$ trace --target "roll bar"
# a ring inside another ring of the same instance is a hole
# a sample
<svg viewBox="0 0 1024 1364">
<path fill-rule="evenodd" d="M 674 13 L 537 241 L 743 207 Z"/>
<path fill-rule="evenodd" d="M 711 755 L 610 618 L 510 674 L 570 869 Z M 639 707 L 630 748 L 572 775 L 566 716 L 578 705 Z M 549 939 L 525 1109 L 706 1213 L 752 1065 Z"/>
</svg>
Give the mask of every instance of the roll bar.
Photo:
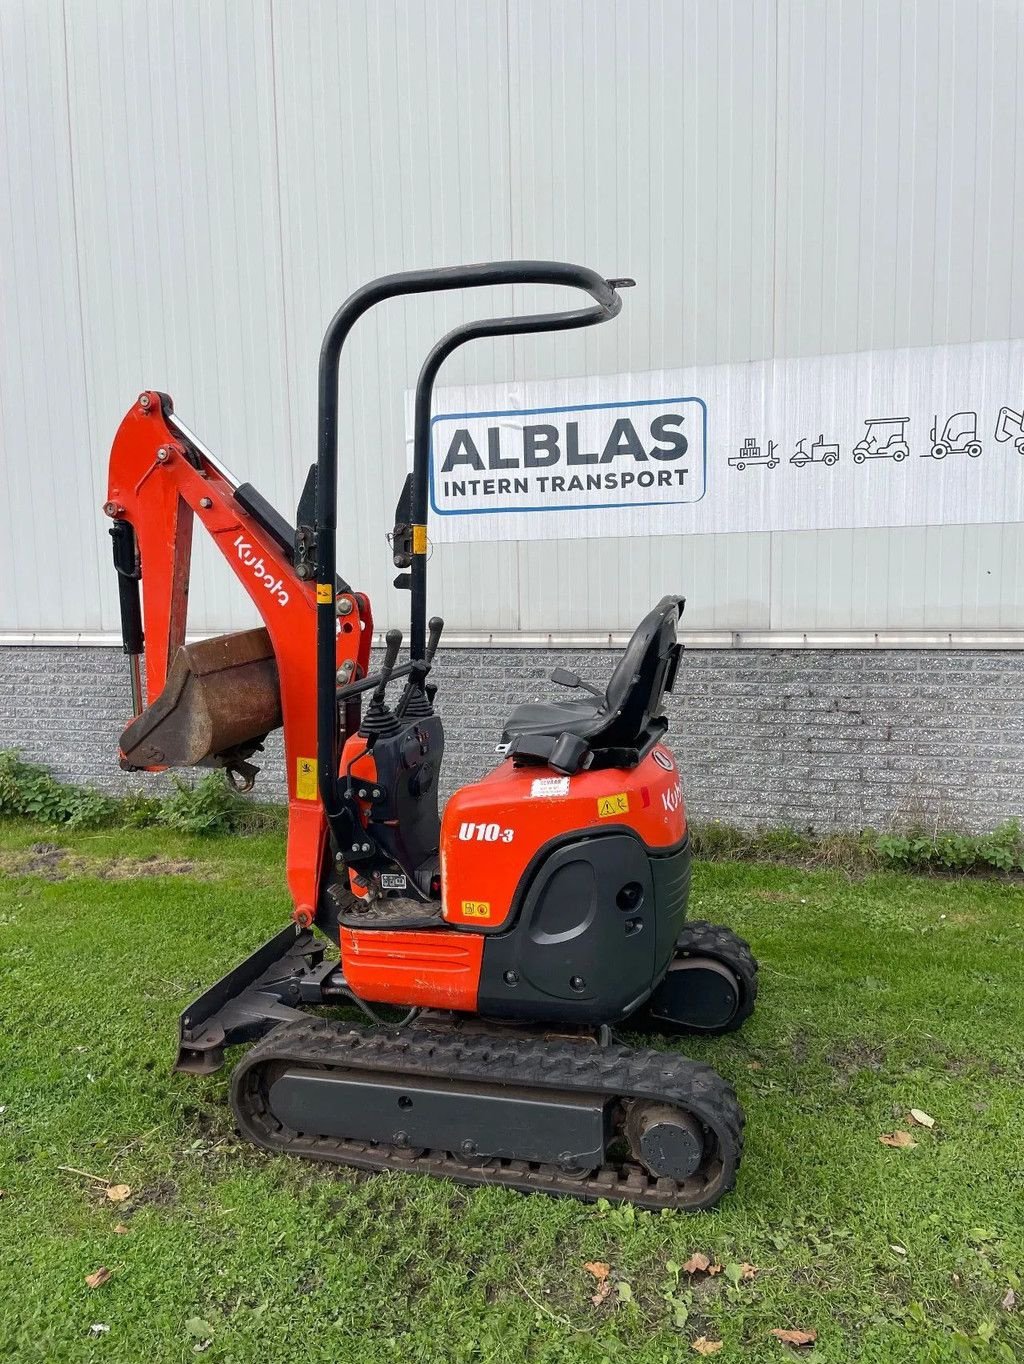
<svg viewBox="0 0 1024 1364">
<path fill-rule="evenodd" d="M 355 290 L 330 321 L 321 346 L 318 381 L 318 436 L 315 516 L 317 583 L 334 585 L 336 570 L 338 426 L 338 386 L 341 350 L 356 321 L 371 307 L 395 296 L 508 284 L 546 284 L 580 289 L 594 300 L 593 306 L 559 312 L 482 320 L 460 326 L 441 338 L 429 353 L 416 380 L 411 513 L 412 543 L 410 625 L 410 661 L 423 658 L 426 640 L 426 577 L 431 403 L 434 383 L 444 360 L 463 343 L 480 338 L 580 328 L 611 320 L 620 312 L 622 301 L 615 289 L 633 284 L 632 280 L 606 280 L 588 268 L 567 263 L 523 260 L 404 272 L 381 277 Z M 317 622 L 318 785 L 329 819 L 338 813 L 338 724 L 335 669 L 336 617 L 332 591 L 318 595 Z"/>
</svg>

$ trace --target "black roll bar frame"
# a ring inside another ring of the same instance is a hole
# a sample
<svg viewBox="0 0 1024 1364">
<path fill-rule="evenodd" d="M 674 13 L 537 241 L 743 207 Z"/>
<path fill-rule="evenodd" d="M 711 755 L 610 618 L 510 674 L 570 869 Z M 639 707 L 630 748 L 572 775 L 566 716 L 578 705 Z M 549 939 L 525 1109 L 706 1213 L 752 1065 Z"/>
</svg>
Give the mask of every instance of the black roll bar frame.
<svg viewBox="0 0 1024 1364">
<path fill-rule="evenodd" d="M 355 322 L 374 305 L 395 297 L 429 292 L 513 284 L 548 285 L 576 288 L 590 295 L 595 306 L 557 312 L 481 320 L 459 326 L 440 339 L 427 355 L 418 377 L 415 394 L 411 513 L 412 543 L 409 659 L 422 660 L 426 642 L 426 578 L 431 404 L 435 380 L 444 361 L 463 343 L 481 338 L 583 328 L 615 318 L 623 305 L 616 288 L 632 285 L 633 280 L 607 280 L 586 267 L 560 262 L 520 260 L 395 273 L 373 280 L 350 295 L 327 325 L 319 358 L 315 525 L 316 543 L 318 788 L 330 823 L 340 815 L 339 726 L 335 676 L 336 620 L 333 585 L 336 575 L 338 427 L 340 355 Z"/>
</svg>

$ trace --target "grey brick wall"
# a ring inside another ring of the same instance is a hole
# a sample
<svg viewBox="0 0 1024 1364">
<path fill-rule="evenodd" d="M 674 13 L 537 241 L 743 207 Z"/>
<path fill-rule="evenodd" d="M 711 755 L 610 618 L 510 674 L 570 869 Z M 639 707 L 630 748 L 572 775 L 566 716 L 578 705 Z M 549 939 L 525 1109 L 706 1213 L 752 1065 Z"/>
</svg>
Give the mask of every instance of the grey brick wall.
<svg viewBox="0 0 1024 1364">
<path fill-rule="evenodd" d="M 671 742 L 680 759 L 692 819 L 717 819 L 743 826 L 780 822 L 819 829 L 902 826 L 915 821 L 981 831 L 1012 815 L 1024 817 L 1024 654 L 1015 652 L 695 650 L 685 653 L 671 707 Z M 0 647 L 0 748 L 14 747 L 63 778 L 115 791 L 167 780 L 120 773 L 115 758 L 117 739 L 130 709 L 125 660 L 116 648 Z M 595 681 L 605 679 L 615 661 L 609 651 L 451 650 L 439 653 L 440 699 L 448 736 L 446 790 L 472 780 L 491 766 L 504 715 L 518 701 L 559 692 L 546 678 L 558 662 Z M 268 800 L 284 793 L 280 738 L 273 736 L 257 789 Z"/>
</svg>

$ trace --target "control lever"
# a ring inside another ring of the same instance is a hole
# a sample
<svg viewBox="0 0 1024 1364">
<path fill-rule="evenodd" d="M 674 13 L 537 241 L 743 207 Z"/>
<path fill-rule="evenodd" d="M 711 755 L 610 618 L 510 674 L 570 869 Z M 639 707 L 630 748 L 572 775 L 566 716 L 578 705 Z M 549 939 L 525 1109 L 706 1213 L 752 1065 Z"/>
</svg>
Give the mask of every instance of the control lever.
<svg viewBox="0 0 1024 1364">
<path fill-rule="evenodd" d="M 436 693 L 436 686 L 427 691 L 423 685 L 431 667 L 444 626 L 444 620 L 439 617 L 432 617 L 428 623 L 428 635 L 423 659 L 412 660 L 408 680 L 395 710 L 396 717 L 403 719 L 424 718 L 432 713 L 433 698 Z"/>
<path fill-rule="evenodd" d="M 385 656 L 380 670 L 378 682 L 372 693 L 371 699 L 359 731 L 367 740 L 367 752 L 373 747 L 380 736 L 393 732 L 397 725 L 394 717 L 387 707 L 385 698 L 387 688 L 395 669 L 402 640 L 402 632 L 394 627 L 385 634 Z"/>
<path fill-rule="evenodd" d="M 567 669 L 558 667 L 551 674 L 551 680 L 557 684 L 569 688 L 577 688 L 581 687 L 603 701 L 606 696 L 606 692 L 600 688 L 582 679 L 575 673 Z"/>
<path fill-rule="evenodd" d="M 386 648 L 385 655 L 380 671 L 380 680 L 371 697 L 370 709 L 379 711 L 383 708 L 387 688 L 396 665 L 403 638 L 401 630 L 393 628 L 386 632 L 385 639 Z"/>
<path fill-rule="evenodd" d="M 432 663 L 444 626 L 444 622 L 442 618 L 435 616 L 428 623 L 428 638 L 425 653 L 425 662 L 429 668 Z"/>
</svg>

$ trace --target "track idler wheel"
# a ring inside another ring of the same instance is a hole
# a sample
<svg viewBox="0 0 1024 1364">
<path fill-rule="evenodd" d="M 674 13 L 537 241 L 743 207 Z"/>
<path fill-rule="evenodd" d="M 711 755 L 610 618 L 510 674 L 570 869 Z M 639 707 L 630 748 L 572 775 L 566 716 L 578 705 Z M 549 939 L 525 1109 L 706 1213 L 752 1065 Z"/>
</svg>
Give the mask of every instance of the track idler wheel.
<svg viewBox="0 0 1024 1364">
<path fill-rule="evenodd" d="M 676 943 L 673 959 L 665 976 L 635 1021 L 642 1027 L 670 1034 L 700 1033 L 718 1036 L 738 1029 L 753 1011 L 758 986 L 757 963 L 746 942 L 729 929 L 703 921 L 693 921 L 685 926 Z"/>
<path fill-rule="evenodd" d="M 623 1132 L 633 1158 L 655 1179 L 668 1178 L 678 1182 L 688 1179 L 696 1173 L 705 1158 L 705 1134 L 700 1124 L 689 1114 L 666 1104 L 648 1102 L 633 1104 L 625 1120 Z"/>
</svg>

